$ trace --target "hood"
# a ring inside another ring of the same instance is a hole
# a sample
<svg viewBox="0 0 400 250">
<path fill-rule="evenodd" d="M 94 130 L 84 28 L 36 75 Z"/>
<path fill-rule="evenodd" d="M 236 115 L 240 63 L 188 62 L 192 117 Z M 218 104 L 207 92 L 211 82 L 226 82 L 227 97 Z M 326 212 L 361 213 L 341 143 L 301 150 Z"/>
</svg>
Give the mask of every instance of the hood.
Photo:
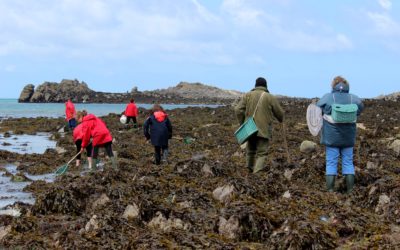
<svg viewBox="0 0 400 250">
<path fill-rule="evenodd" d="M 157 112 L 153 112 L 155 113 L 153 114 L 155 118 L 158 122 L 162 122 L 167 118 L 167 114 L 161 111 L 155 111 Z"/>
<path fill-rule="evenodd" d="M 83 121 L 95 120 L 96 118 L 96 116 L 92 114 L 87 114 L 89 115 L 84 116 L 82 120 Z"/>
<path fill-rule="evenodd" d="M 334 87 L 333 86 L 332 93 L 337 92 L 345 93 L 349 93 L 349 85 L 345 84 L 341 82 L 339 83 Z"/>
<path fill-rule="evenodd" d="M 270 92 L 268 91 L 267 87 L 262 86 L 258 86 L 254 88 L 253 87 L 252 91 L 257 90 L 262 90 L 268 93 Z"/>
</svg>

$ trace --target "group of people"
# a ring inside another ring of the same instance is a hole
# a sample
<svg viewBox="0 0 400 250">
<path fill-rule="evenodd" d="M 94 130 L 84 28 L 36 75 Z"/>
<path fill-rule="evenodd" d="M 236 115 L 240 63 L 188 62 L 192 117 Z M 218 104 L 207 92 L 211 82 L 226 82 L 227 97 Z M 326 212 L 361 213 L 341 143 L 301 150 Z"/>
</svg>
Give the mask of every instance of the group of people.
<svg viewBox="0 0 400 250">
<path fill-rule="evenodd" d="M 340 157 L 342 165 L 342 173 L 345 177 L 348 194 L 352 191 L 354 185 L 355 173 L 353 161 L 353 151 L 356 135 L 356 121 L 344 122 L 336 122 L 332 117 L 334 104 L 357 104 L 356 116 L 360 115 L 364 108 L 362 101 L 358 96 L 349 93 L 349 82 L 339 75 L 333 79 L 331 86 L 331 92 L 326 94 L 317 102 L 317 106 L 321 108 L 323 116 L 323 121 L 321 135 L 321 144 L 326 145 L 326 184 L 328 192 L 333 192 L 337 173 L 337 167 Z M 272 123 L 274 119 L 282 123 L 284 119 L 284 112 L 276 97 L 269 93 L 267 86 L 267 82 L 264 78 L 260 77 L 255 80 L 255 87 L 243 96 L 235 108 L 235 112 L 241 125 L 249 118 L 253 118 L 258 130 L 247 139 L 246 152 L 246 165 L 249 172 L 256 173 L 264 169 L 268 150 L 268 146 L 272 133 Z M 72 103 L 69 99 L 66 105 L 66 116 L 70 127 L 74 129 L 73 136 L 78 152 L 82 153 L 86 149 L 90 169 L 93 161 L 97 159 L 99 148 L 104 147 L 115 168 L 117 163 L 112 150 L 112 136 L 105 123 L 99 118 L 92 114 L 88 114 L 85 110 L 76 113 Z M 168 153 L 168 141 L 172 136 L 172 126 L 167 114 L 160 105 L 155 104 L 149 116 L 144 123 L 143 127 L 144 137 L 154 145 L 154 163 L 158 165 L 163 161 L 167 161 Z M 137 126 L 138 109 L 132 98 L 124 113 L 127 118 L 127 125 L 132 119 L 135 129 Z M 80 155 L 76 163 L 79 167 L 80 161 Z"/>
<path fill-rule="evenodd" d="M 65 113 L 69 128 L 73 130 L 73 140 L 77 149 L 76 166 L 80 166 L 82 153 L 86 150 L 88 162 L 88 169 L 93 170 L 96 168 L 99 148 L 104 148 L 108 157 L 109 157 L 114 168 L 118 167 L 117 160 L 112 149 L 112 143 L 113 139 L 111 134 L 104 121 L 92 114 L 88 114 L 86 110 L 76 112 L 74 105 L 70 99 L 65 103 L 66 107 Z M 150 115 L 146 120 L 144 124 L 144 135 L 147 140 L 151 142 L 154 147 L 154 164 L 159 165 L 162 160 L 167 161 L 168 153 L 168 141 L 172 136 L 172 126 L 167 114 L 161 105 L 155 104 L 152 109 Z M 123 113 L 127 116 L 127 125 L 132 119 L 134 128 L 137 128 L 137 123 L 138 109 L 132 98 Z"/>
<path fill-rule="evenodd" d="M 326 94 L 315 104 L 322 109 L 323 120 L 320 143 L 326 146 L 326 187 L 329 192 L 334 192 L 335 181 L 337 174 L 337 169 L 339 158 L 341 158 L 342 168 L 342 173 L 345 177 L 348 194 L 353 190 L 355 175 L 353 160 L 353 149 L 355 144 L 356 132 L 356 125 L 355 120 L 347 122 L 342 121 L 338 122 L 331 118 L 335 104 L 345 105 L 350 104 L 357 105 L 356 114 L 358 117 L 364 108 L 362 101 L 358 96 L 349 93 L 349 84 L 347 80 L 340 76 L 338 76 L 333 79 L 331 86 L 331 92 Z M 253 117 L 258 129 L 259 130 L 247 139 L 246 154 L 246 164 L 249 171 L 255 173 L 265 168 L 265 162 L 269 141 L 271 138 L 272 126 L 272 122 L 275 117 L 281 124 L 285 115 L 275 96 L 270 94 L 267 88 L 267 81 L 261 77 L 256 79 L 255 88 L 242 97 L 235 110 L 239 123 L 242 124 L 248 119 Z"/>
</svg>

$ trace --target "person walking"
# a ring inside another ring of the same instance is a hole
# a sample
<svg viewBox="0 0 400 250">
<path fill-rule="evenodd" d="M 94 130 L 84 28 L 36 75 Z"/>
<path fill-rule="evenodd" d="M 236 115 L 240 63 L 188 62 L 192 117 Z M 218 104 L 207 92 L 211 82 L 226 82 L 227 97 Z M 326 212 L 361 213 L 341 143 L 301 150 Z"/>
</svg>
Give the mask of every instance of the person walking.
<svg viewBox="0 0 400 250">
<path fill-rule="evenodd" d="M 356 133 L 356 121 L 334 121 L 338 119 L 333 114 L 336 110 L 336 104 L 357 104 L 355 112 L 358 117 L 363 110 L 364 106 L 360 98 L 353 94 L 349 94 L 349 84 L 347 80 L 341 76 L 337 76 L 333 80 L 331 85 L 332 89 L 331 93 L 326 94 L 317 102 L 317 106 L 321 107 L 323 116 L 323 123 L 321 137 L 321 144 L 326 145 L 326 184 L 328 192 L 334 192 L 335 180 L 337 173 L 337 167 L 339 158 L 341 157 L 342 167 L 342 173 L 345 177 L 347 192 L 348 194 L 352 191 L 354 186 L 355 172 L 353 161 L 353 148 L 355 143 Z"/>
<path fill-rule="evenodd" d="M 147 140 L 151 140 L 151 142 L 154 147 L 155 155 L 154 153 L 155 159 L 154 163 L 159 166 L 161 162 L 161 157 L 162 155 L 163 161 L 167 161 L 168 153 L 168 140 L 172 138 L 172 126 L 167 114 L 159 104 L 155 104 L 152 109 L 152 113 L 146 120 L 144 124 L 144 134 Z"/>
<path fill-rule="evenodd" d="M 138 110 L 136 104 L 135 105 L 134 100 L 133 98 L 129 101 L 131 102 L 127 105 L 124 113 L 127 118 L 127 120 L 126 124 L 129 125 L 130 119 L 131 121 L 132 119 L 134 128 L 137 128 L 137 122 Z"/>
<path fill-rule="evenodd" d="M 92 157 L 96 165 L 96 163 L 100 147 L 105 148 L 106 153 L 111 160 L 113 167 L 117 169 L 117 161 L 113 154 L 112 145 L 112 137 L 104 121 L 92 114 L 88 114 L 85 110 L 77 113 L 78 122 L 82 123 L 82 132 L 83 134 L 81 148 L 81 154 L 85 148 L 89 145 L 91 137 L 92 139 L 92 146 L 93 148 L 92 153 Z"/>
<path fill-rule="evenodd" d="M 82 123 L 79 123 L 75 128 L 73 131 L 73 139 L 77 149 L 77 153 L 81 151 L 82 140 L 84 135 L 83 132 L 82 127 L 83 129 Z M 88 160 L 88 168 L 91 169 L 92 169 L 92 159 L 91 155 L 92 151 L 92 144 L 90 143 L 85 147 Z M 83 154 L 79 154 L 76 159 L 76 165 L 77 167 L 80 166 L 81 156 Z"/>
<path fill-rule="evenodd" d="M 269 141 L 271 137 L 272 129 L 272 123 L 274 118 L 283 123 L 284 113 L 276 97 L 269 93 L 267 86 L 267 82 L 264 78 L 260 77 L 256 79 L 255 88 L 254 88 L 243 96 L 235 108 L 236 115 L 240 124 L 242 124 L 254 114 L 254 119 L 258 129 L 258 132 L 248 138 L 246 149 L 246 164 L 249 172 L 257 173 L 265 168 L 265 163 L 267 155 Z"/>
<path fill-rule="evenodd" d="M 76 112 L 75 107 L 70 98 L 69 98 L 65 104 L 65 110 L 66 120 L 68 121 L 68 125 L 70 129 L 74 129 L 76 126 Z"/>
</svg>

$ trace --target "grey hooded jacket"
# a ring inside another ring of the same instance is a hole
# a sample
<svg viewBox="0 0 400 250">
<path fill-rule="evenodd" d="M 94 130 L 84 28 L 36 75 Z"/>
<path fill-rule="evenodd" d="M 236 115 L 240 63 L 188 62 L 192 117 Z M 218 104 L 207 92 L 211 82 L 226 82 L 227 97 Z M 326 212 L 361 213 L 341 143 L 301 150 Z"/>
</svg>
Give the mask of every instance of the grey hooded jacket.
<svg viewBox="0 0 400 250">
<path fill-rule="evenodd" d="M 338 147 L 342 148 L 349 147 L 353 147 L 355 143 L 356 133 L 356 123 L 330 123 L 324 119 L 323 123 L 321 139 L 321 144 L 331 147 Z M 332 107 L 331 107 L 333 103 L 342 104 L 351 104 L 349 103 L 357 104 L 358 108 L 357 116 L 364 110 L 364 106 L 360 98 L 357 96 L 349 93 L 349 85 L 343 83 L 339 83 L 333 88 L 331 93 L 326 94 L 317 102 L 317 106 L 321 107 L 323 114 L 331 115 Z"/>
</svg>

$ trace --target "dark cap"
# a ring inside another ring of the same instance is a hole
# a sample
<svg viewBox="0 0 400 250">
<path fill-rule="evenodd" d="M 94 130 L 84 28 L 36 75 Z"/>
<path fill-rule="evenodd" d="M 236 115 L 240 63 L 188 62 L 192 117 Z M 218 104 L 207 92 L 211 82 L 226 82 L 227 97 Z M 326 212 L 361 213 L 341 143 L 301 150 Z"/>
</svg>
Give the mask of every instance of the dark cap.
<svg viewBox="0 0 400 250">
<path fill-rule="evenodd" d="M 257 78 L 255 83 L 255 87 L 261 86 L 263 87 L 267 87 L 267 82 L 265 78 L 260 77 L 258 78 Z"/>
</svg>

